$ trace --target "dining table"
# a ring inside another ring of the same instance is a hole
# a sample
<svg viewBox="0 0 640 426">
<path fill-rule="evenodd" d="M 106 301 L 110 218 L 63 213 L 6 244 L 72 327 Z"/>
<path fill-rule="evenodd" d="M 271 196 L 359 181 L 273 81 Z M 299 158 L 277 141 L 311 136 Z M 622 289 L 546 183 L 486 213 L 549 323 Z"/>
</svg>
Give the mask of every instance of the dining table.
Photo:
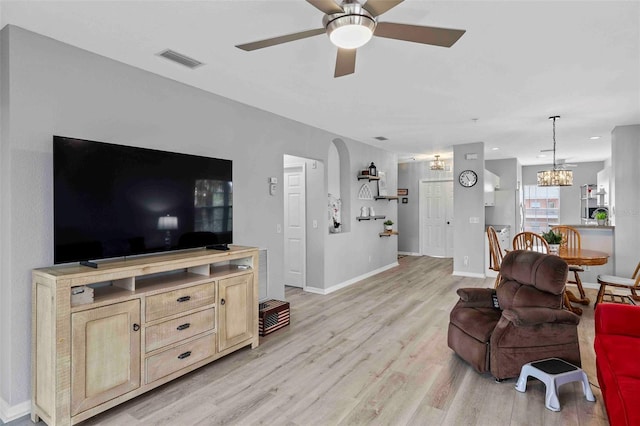
<svg viewBox="0 0 640 426">
<path fill-rule="evenodd" d="M 583 266 L 599 266 L 604 265 L 608 262 L 609 254 L 605 252 L 596 250 L 588 249 L 569 248 L 561 246 L 557 254 L 560 257 L 570 265 Z M 565 307 L 569 310 L 579 315 L 582 315 L 582 309 L 578 307 L 573 306 L 571 302 L 587 305 L 591 302 L 588 298 L 577 297 L 572 291 L 565 289 Z"/>
</svg>

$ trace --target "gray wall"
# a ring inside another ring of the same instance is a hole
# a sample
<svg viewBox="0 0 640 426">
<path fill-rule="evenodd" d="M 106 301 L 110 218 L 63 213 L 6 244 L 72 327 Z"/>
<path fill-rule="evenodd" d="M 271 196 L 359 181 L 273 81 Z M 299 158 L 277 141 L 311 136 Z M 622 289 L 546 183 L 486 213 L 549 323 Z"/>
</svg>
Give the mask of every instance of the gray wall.
<svg viewBox="0 0 640 426">
<path fill-rule="evenodd" d="M 6 59 L 9 48 L 9 39 L 8 34 L 0 33 L 0 201 L 0 333 L 0 400 L 10 401 L 12 379 L 11 374 L 12 358 L 11 343 L 9 338 L 13 323 L 13 317 L 11 312 L 13 288 L 9 284 L 12 272 L 10 264 L 5 264 L 4 259 L 11 258 L 10 247 L 5 243 L 11 236 L 11 218 L 10 163 L 10 155 L 11 151 L 9 145 L 2 142 L 8 140 L 9 132 L 9 116 L 8 112 L 9 100 L 9 63 Z M 30 329 L 22 327 L 22 333 L 27 333 Z M 27 312 L 26 304 L 23 311 Z"/>
<path fill-rule="evenodd" d="M 453 270 L 456 275 L 484 276 L 485 264 L 485 234 L 484 189 L 484 142 L 454 145 L 454 208 L 455 212 L 454 221 L 454 261 Z M 458 177 L 462 171 L 469 169 L 475 171 L 478 176 L 478 183 L 470 188 L 462 187 L 458 182 Z M 475 154 L 477 159 L 466 159 L 466 154 Z M 467 265 L 464 261 L 465 257 L 469 259 Z M 472 219 L 477 222 L 471 223 Z"/>
<path fill-rule="evenodd" d="M 326 163 L 329 145 L 337 135 L 274 115 L 117 62 L 9 25 L 1 31 L 0 80 L 2 115 L 0 189 L 0 299 L 1 325 L 0 406 L 23 407 L 30 395 L 30 272 L 32 268 L 51 265 L 53 261 L 52 206 L 52 134 L 229 159 L 234 161 L 234 243 L 268 248 L 270 297 L 283 298 L 283 235 L 276 232 L 276 225 L 283 223 L 282 185 L 275 197 L 268 194 L 267 177 L 283 175 L 283 154 L 317 159 Z M 308 281 L 328 288 L 396 261 L 397 238 L 379 238 L 372 224 L 351 224 L 353 232 L 335 236 L 326 235 L 326 225 L 317 229 L 326 236 L 318 238 L 311 269 L 315 271 Z M 396 157 L 388 152 L 344 138 L 352 160 L 349 180 L 354 188 L 356 171 L 368 161 L 374 161 L 390 174 L 390 188 L 396 189 Z M 325 177 L 318 194 L 307 194 L 320 200 L 312 209 L 311 216 L 326 217 L 327 190 Z M 383 202 L 390 217 L 395 217 L 397 208 L 394 203 Z"/>
<path fill-rule="evenodd" d="M 342 198 L 349 192 L 351 202 L 350 215 L 343 202 L 342 222 L 348 224 L 350 231 L 336 234 L 326 234 L 325 267 L 325 283 L 324 290 L 329 289 L 345 281 L 340 277 L 346 275 L 356 277 L 364 275 L 373 270 L 388 266 L 397 259 L 398 241 L 397 236 L 385 237 L 380 237 L 379 233 L 383 231 L 383 221 L 377 220 L 356 221 L 362 206 L 373 207 L 377 215 L 384 215 L 398 224 L 398 201 L 376 200 L 361 200 L 357 199 L 360 188 L 367 180 L 357 180 L 358 172 L 366 168 L 373 160 L 378 170 L 386 172 L 389 195 L 395 195 L 397 186 L 397 155 L 385 151 L 381 151 L 371 146 L 359 144 L 362 149 L 356 150 L 351 141 L 343 140 L 349 150 L 351 162 L 350 169 L 345 173 L 341 173 L 341 181 L 349 186 L 346 190 L 342 187 Z M 378 195 L 375 182 L 369 182 L 369 186 L 374 195 Z M 349 250 L 344 249 L 351 246 Z"/>
<path fill-rule="evenodd" d="M 634 269 L 640 259 L 639 247 L 640 235 L 640 185 L 640 169 L 638 165 L 640 157 L 640 125 L 636 125 L 615 127 L 612 132 L 612 172 L 613 188 L 612 195 L 613 199 L 611 203 L 615 228 L 615 274 L 620 276 L 631 277 Z"/>
</svg>

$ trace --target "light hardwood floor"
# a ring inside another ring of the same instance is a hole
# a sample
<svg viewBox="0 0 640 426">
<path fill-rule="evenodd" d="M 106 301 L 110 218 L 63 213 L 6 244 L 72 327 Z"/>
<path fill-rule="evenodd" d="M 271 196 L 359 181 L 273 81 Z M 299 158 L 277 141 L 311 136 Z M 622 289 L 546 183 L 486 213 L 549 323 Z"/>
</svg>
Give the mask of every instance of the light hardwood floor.
<svg viewBox="0 0 640 426">
<path fill-rule="evenodd" d="M 496 384 L 491 375 L 479 375 L 449 349 L 446 342 L 449 311 L 457 300 L 456 289 L 462 287 L 492 287 L 494 279 L 452 277 L 452 260 L 423 257 L 403 257 L 399 266 L 326 296 L 307 293 L 288 287 L 285 295 L 291 306 L 291 325 L 262 339 L 259 348 L 241 350 L 164 386 L 86 421 L 84 425 L 248 425 L 259 424 L 282 425 L 492 425 L 607 425 L 607 420 L 596 378 L 593 345 L 593 306 L 585 307 L 580 326 L 582 361 L 597 399 L 595 403 L 586 401 L 579 383 L 566 384 L 559 391 L 562 412 L 552 412 L 544 408 L 544 384 L 531 379 L 525 394 L 514 391 L 515 379 Z M 24 417 L 10 425 L 32 424 Z"/>
</svg>

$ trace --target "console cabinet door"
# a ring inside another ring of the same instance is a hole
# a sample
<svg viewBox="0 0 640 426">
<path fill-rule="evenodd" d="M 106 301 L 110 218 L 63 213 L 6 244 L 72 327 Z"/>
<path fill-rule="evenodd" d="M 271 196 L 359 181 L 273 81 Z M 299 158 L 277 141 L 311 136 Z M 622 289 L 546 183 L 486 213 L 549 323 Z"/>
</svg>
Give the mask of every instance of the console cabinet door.
<svg viewBox="0 0 640 426">
<path fill-rule="evenodd" d="M 72 387 L 71 398 L 71 416 L 77 414 L 139 387 L 141 378 L 140 369 L 141 334 L 140 329 L 140 300 L 136 299 L 129 301 L 79 312 L 72 313 L 71 382 Z"/>
<path fill-rule="evenodd" d="M 253 274 L 247 274 L 231 278 L 219 280 L 219 350 L 222 351 L 244 341 L 253 337 L 254 333 L 253 327 L 254 321 L 254 309 L 258 309 L 254 302 L 253 285 Z"/>
</svg>

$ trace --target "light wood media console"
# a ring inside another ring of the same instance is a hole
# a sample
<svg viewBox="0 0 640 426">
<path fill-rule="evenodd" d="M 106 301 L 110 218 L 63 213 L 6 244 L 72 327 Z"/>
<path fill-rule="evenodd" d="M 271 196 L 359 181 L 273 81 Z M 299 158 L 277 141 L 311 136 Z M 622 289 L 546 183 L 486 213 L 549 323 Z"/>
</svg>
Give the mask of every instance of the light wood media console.
<svg viewBox="0 0 640 426">
<path fill-rule="evenodd" d="M 232 246 L 225 252 L 203 249 L 102 262 L 97 269 L 77 265 L 42 268 L 32 271 L 32 421 L 37 422 L 40 418 L 50 426 L 75 424 L 161 385 L 245 346 L 258 347 L 258 249 L 249 247 Z M 95 289 L 92 303 L 71 305 L 71 289 L 79 286 L 90 286 Z"/>
</svg>

